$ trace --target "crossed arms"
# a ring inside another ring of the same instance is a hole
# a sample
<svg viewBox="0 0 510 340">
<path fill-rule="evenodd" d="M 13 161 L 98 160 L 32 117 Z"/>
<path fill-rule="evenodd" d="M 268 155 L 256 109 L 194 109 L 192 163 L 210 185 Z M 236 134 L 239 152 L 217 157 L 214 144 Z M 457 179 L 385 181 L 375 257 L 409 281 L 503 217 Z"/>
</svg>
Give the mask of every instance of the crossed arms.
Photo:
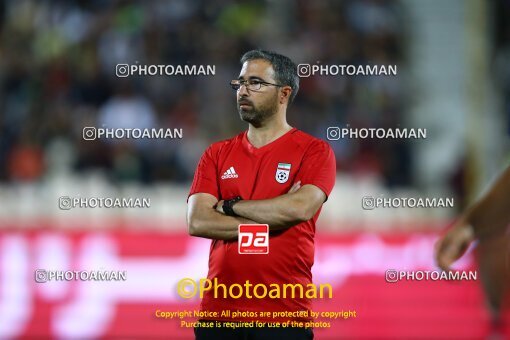
<svg viewBox="0 0 510 340">
<path fill-rule="evenodd" d="M 223 200 L 218 201 L 216 197 L 207 193 L 196 193 L 189 197 L 187 215 L 188 230 L 190 235 L 212 239 L 229 240 L 237 238 L 238 225 L 244 223 L 257 223 L 268 224 L 271 231 L 285 229 L 310 219 L 314 216 L 326 199 L 326 194 L 316 186 L 308 184 L 301 187 L 300 182 L 296 182 L 287 193 L 271 199 L 257 200 L 242 200 L 234 205 L 234 212 L 240 217 L 226 216 L 223 211 Z"/>
</svg>

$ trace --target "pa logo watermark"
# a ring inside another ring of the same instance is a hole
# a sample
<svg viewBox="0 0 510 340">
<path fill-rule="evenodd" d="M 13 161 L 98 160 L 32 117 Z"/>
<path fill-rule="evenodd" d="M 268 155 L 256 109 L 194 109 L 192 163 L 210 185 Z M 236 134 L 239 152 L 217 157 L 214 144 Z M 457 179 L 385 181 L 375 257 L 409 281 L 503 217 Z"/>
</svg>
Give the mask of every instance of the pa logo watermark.
<svg viewBox="0 0 510 340">
<path fill-rule="evenodd" d="M 269 226 L 266 224 L 240 224 L 238 231 L 238 250 L 239 254 L 269 254 Z"/>
</svg>

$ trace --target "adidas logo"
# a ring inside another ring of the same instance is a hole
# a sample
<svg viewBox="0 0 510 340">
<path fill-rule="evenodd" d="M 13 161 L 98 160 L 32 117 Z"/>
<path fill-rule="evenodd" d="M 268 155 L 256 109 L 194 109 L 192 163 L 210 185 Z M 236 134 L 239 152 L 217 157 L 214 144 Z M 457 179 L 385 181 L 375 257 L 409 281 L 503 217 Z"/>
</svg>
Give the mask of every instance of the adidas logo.
<svg viewBox="0 0 510 340">
<path fill-rule="evenodd" d="M 221 179 L 236 178 L 238 178 L 239 177 L 237 173 L 235 171 L 234 167 L 230 167 L 221 177 Z"/>
</svg>

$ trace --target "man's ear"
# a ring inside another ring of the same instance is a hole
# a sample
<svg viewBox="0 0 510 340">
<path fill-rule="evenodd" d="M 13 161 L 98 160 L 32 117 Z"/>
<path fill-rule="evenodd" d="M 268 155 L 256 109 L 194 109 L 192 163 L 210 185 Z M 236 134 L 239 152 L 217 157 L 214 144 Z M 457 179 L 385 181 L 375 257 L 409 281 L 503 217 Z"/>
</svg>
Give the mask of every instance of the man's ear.
<svg viewBox="0 0 510 340">
<path fill-rule="evenodd" d="M 288 105 L 292 91 L 292 88 L 289 86 L 285 86 L 283 87 L 282 87 L 279 100 L 280 104 L 284 104 L 286 101 Z"/>
</svg>

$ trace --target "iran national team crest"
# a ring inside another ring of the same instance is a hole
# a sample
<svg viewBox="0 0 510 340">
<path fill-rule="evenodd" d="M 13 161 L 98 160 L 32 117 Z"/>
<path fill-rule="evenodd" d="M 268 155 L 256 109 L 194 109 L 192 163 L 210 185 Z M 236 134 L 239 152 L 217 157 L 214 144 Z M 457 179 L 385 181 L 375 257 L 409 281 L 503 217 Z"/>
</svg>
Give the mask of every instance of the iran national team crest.
<svg viewBox="0 0 510 340">
<path fill-rule="evenodd" d="M 291 164 L 285 163 L 278 163 L 278 166 L 276 171 L 275 178 L 277 182 L 282 184 L 287 182 L 288 181 L 291 167 Z"/>
</svg>

